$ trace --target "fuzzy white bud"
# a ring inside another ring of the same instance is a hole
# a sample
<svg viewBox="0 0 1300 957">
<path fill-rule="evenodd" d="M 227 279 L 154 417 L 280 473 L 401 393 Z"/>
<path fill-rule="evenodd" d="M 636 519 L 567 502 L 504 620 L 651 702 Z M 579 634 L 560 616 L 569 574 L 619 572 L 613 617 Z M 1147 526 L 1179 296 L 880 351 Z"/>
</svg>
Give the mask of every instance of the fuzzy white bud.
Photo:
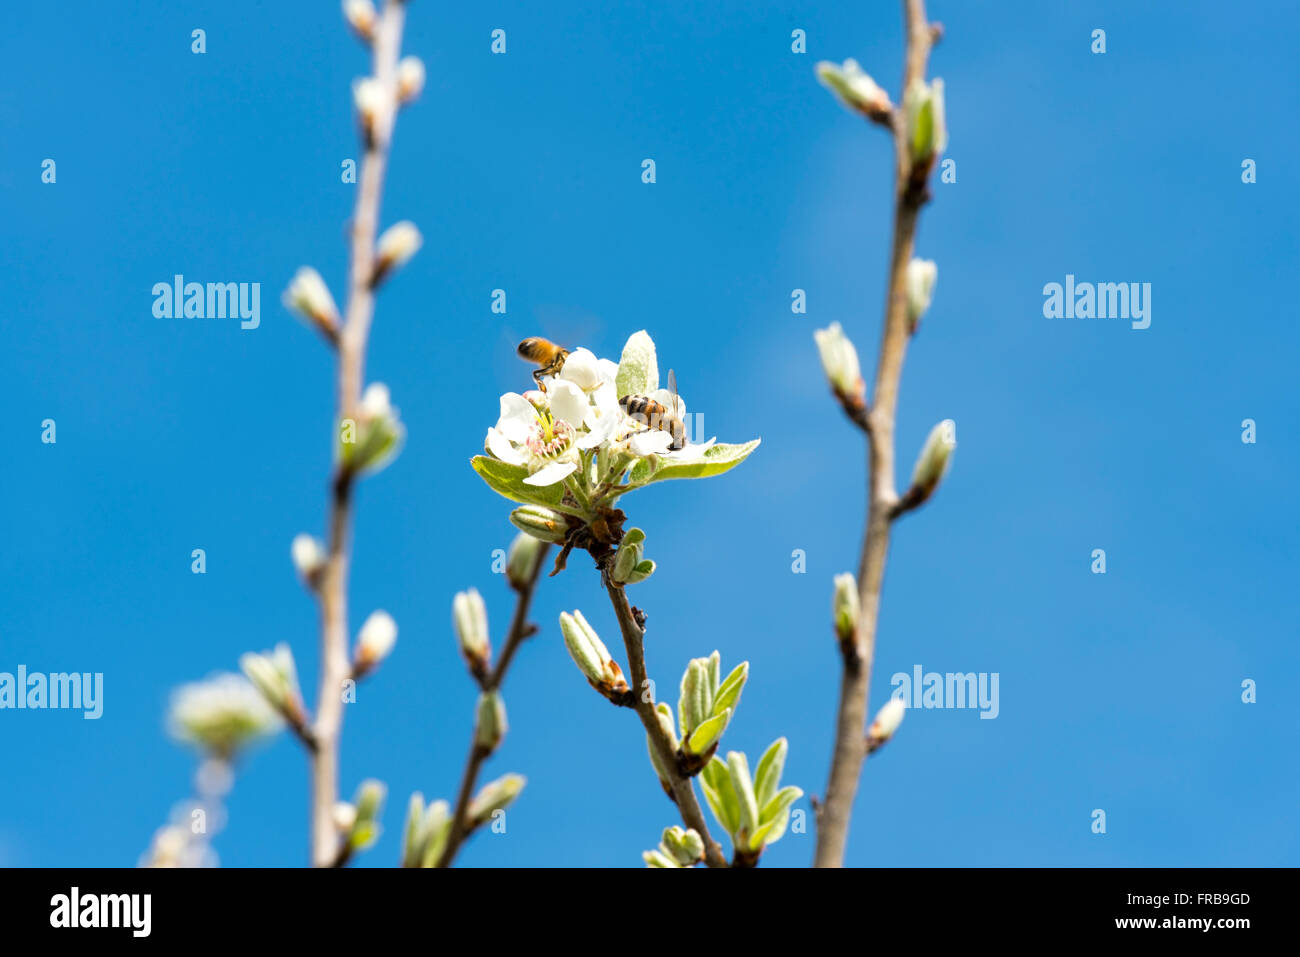
<svg viewBox="0 0 1300 957">
<path fill-rule="evenodd" d="M 890 97 L 871 77 L 863 71 L 857 61 L 850 57 L 841 66 L 828 61 L 821 61 L 815 66 L 818 80 L 830 90 L 848 108 L 878 122 L 886 122 L 892 109 Z"/>
<path fill-rule="evenodd" d="M 814 335 L 825 374 L 838 398 L 861 402 L 865 393 L 865 384 L 862 380 L 858 355 L 852 342 L 845 336 L 839 322 L 832 322 L 828 328 L 814 331 Z"/>
<path fill-rule="evenodd" d="M 917 460 L 912 477 L 913 490 L 924 498 L 934 491 L 948 469 L 952 453 L 956 446 L 955 423 L 952 419 L 946 419 L 936 425 L 931 431 Z"/>
<path fill-rule="evenodd" d="M 908 302 L 910 328 L 914 331 L 919 321 L 930 306 L 937 277 L 937 266 L 933 261 L 914 258 L 908 264 L 906 275 L 906 286 Z"/>
<path fill-rule="evenodd" d="M 906 704 L 901 698 L 893 697 L 877 713 L 868 730 L 867 737 L 867 747 L 869 752 L 874 751 L 890 740 L 901 724 L 906 710 Z"/>
<path fill-rule="evenodd" d="M 358 669 L 366 669 L 380 662 L 390 654 L 396 642 L 398 631 L 395 621 L 385 610 L 374 611 L 366 620 L 359 633 L 354 658 Z"/>
<path fill-rule="evenodd" d="M 343 0 L 342 8 L 346 20 L 359 37 L 367 41 L 372 40 L 377 19 L 377 12 L 371 0 Z"/>
<path fill-rule="evenodd" d="M 374 282 L 377 283 L 392 270 L 401 266 L 411 259 L 421 246 L 423 241 L 421 233 L 411 221 L 402 221 L 390 227 L 378 238 Z"/>
<path fill-rule="evenodd" d="M 417 56 L 407 56 L 402 59 L 398 66 L 398 97 L 400 103 L 405 104 L 410 102 L 419 96 L 425 84 L 426 76 L 424 64 Z"/>
</svg>

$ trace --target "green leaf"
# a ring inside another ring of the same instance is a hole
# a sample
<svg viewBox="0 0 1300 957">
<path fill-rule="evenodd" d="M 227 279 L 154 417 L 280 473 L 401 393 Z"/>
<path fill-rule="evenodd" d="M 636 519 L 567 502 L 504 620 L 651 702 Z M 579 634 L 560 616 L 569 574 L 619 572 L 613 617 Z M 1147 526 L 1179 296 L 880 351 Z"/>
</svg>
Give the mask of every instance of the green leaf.
<svg viewBox="0 0 1300 957">
<path fill-rule="evenodd" d="M 917 113 L 917 128 L 911 136 L 911 155 L 920 156 L 924 152 L 932 152 L 935 139 L 935 104 L 932 99 L 926 99 Z"/>
<path fill-rule="evenodd" d="M 739 800 L 734 790 L 726 763 L 715 755 L 701 773 L 701 783 L 706 799 L 719 823 L 729 835 L 734 835 L 739 828 L 741 815 Z"/>
<path fill-rule="evenodd" d="M 761 820 L 746 755 L 742 752 L 732 751 L 727 754 L 726 763 L 741 812 L 741 822 L 746 833 L 753 834 L 758 830 Z"/>
<path fill-rule="evenodd" d="M 772 844 L 778 841 L 786 831 L 791 813 L 790 808 L 786 807 L 777 817 L 763 825 L 765 844 Z"/>
<path fill-rule="evenodd" d="M 804 792 L 796 786 L 788 786 L 779 790 L 763 807 L 760 816 L 760 820 L 765 823 L 774 818 L 784 810 L 788 809 L 792 803 L 802 797 Z"/>
<path fill-rule="evenodd" d="M 372 821 L 358 822 L 353 828 L 349 837 L 350 846 L 357 851 L 364 850 L 373 845 L 378 838 L 380 831 L 380 826 Z"/>
<path fill-rule="evenodd" d="M 694 754 L 703 754 L 721 736 L 730 720 L 732 711 L 728 709 L 702 723 L 691 735 L 687 743 L 687 749 Z"/>
<path fill-rule="evenodd" d="M 414 792 L 410 800 L 403 845 L 403 862 L 405 867 L 413 867 L 417 865 L 421 849 L 420 832 L 424 811 L 424 799 L 421 792 Z"/>
<path fill-rule="evenodd" d="M 748 662 L 741 662 L 728 676 L 719 688 L 713 704 L 713 711 L 717 713 L 724 709 L 735 710 L 748 675 Z"/>
<path fill-rule="evenodd" d="M 644 395 L 658 388 L 658 371 L 656 351 L 653 341 L 646 331 L 642 330 L 635 333 L 627 340 L 622 353 L 616 378 L 616 391 L 619 398 L 630 395 Z"/>
<path fill-rule="evenodd" d="M 659 467 L 655 470 L 647 459 L 639 460 L 629 472 L 629 486 L 639 486 L 670 479 L 705 478 L 722 474 L 744 461 L 760 443 L 761 439 L 737 445 L 719 443 L 709 448 L 701 456 L 682 460 L 669 456 L 658 457 Z"/>
<path fill-rule="evenodd" d="M 748 840 L 749 850 L 754 851 L 760 850 L 768 843 L 772 842 L 771 834 L 780 824 L 782 833 L 784 829 L 784 822 L 774 820 L 760 826 Z M 786 814 L 788 818 L 788 808 Z"/>
<path fill-rule="evenodd" d="M 760 807 L 765 807 L 776 793 L 788 751 L 788 743 L 786 738 L 782 737 L 775 740 L 760 759 L 755 775 L 755 787 L 756 797 Z"/>
<path fill-rule="evenodd" d="M 523 479 L 529 475 L 527 468 L 506 463 L 486 455 L 477 455 L 470 460 L 472 467 L 494 491 L 510 500 L 525 504 L 535 504 L 555 508 L 560 506 L 564 491 L 563 482 L 541 487 L 524 484 Z"/>
</svg>

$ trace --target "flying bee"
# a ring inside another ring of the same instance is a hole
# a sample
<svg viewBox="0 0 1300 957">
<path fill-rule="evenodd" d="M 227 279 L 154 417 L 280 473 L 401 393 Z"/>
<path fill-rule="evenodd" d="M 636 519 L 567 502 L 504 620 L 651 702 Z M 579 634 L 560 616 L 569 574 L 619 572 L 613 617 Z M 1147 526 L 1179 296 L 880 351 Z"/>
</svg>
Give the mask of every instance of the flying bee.
<svg viewBox="0 0 1300 957">
<path fill-rule="evenodd" d="M 619 399 L 619 404 L 627 415 L 636 419 L 649 429 L 664 431 L 671 436 L 670 451 L 678 451 L 686 446 L 686 432 L 685 425 L 675 413 L 677 406 L 677 392 L 674 372 L 670 370 L 668 376 L 668 390 L 672 398 L 673 410 L 671 411 L 662 404 L 646 396 L 638 395 L 625 396 Z"/>
<path fill-rule="evenodd" d="M 539 389 L 546 391 L 541 379 L 547 376 L 555 376 L 560 373 L 569 354 L 568 350 L 542 337 L 529 337 L 519 343 L 517 350 L 520 357 L 537 364 L 539 368 L 533 371 L 532 375 Z"/>
</svg>

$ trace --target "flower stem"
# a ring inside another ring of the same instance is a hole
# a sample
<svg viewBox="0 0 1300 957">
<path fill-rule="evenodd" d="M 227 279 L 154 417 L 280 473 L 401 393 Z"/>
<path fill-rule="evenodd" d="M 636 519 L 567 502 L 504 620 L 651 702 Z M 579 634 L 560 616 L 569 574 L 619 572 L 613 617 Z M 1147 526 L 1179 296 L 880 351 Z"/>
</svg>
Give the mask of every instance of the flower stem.
<svg viewBox="0 0 1300 957">
<path fill-rule="evenodd" d="M 635 708 L 660 759 L 660 764 L 669 771 L 672 796 L 687 827 L 695 830 L 704 842 L 705 862 L 710 867 L 728 867 L 727 862 L 719 846 L 711 837 L 691 779 L 680 774 L 674 747 L 659 722 L 648 682 L 644 651 L 644 627 L 636 609 L 631 607 L 623 587 L 612 581 L 604 571 L 602 577 L 618 620 L 626 648 Z"/>
<path fill-rule="evenodd" d="M 544 543 L 537 551 L 535 561 L 522 585 L 516 589 L 516 606 L 506 640 L 499 659 L 492 671 L 479 680 L 480 689 L 486 693 L 499 690 L 516 652 L 526 638 L 537 632 L 536 626 L 528 623 L 527 618 L 532 599 L 550 547 Z M 463 843 L 473 832 L 472 822 L 468 821 L 468 810 L 481 766 L 492 752 L 477 745 L 477 729 L 475 729 L 462 777 L 446 845 L 437 867 L 449 867 Z"/>
<path fill-rule="evenodd" d="M 899 500 L 894 481 L 894 433 L 899 386 L 910 333 L 907 311 L 906 270 L 912 255 L 919 211 L 929 197 L 923 180 L 919 189 L 913 175 L 901 112 L 895 108 L 892 124 L 896 155 L 894 220 L 884 326 L 872 401 L 861 423 L 868 438 L 868 511 L 858 572 L 860 614 L 854 641 L 843 644 L 843 667 L 832 764 L 825 797 L 818 811 L 815 867 L 843 867 L 849 822 L 866 751 L 864 735 L 881 591 L 892 526 Z M 906 37 L 906 62 L 903 79 L 904 92 L 913 80 L 923 80 L 930 51 L 937 34 L 926 18 L 923 0 L 903 0 Z"/>
</svg>

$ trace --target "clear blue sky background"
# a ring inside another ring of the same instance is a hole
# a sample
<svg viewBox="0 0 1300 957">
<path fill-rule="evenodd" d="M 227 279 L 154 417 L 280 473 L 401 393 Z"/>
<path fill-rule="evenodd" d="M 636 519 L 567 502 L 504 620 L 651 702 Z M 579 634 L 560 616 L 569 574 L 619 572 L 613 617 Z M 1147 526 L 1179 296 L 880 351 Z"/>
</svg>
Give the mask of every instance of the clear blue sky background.
<svg viewBox="0 0 1300 957">
<path fill-rule="evenodd" d="M 932 423 L 954 417 L 960 446 L 939 496 L 898 527 L 888 572 L 872 701 L 882 704 L 897 670 L 999 672 L 1001 715 L 917 710 L 864 774 L 848 854 L 855 865 L 1297 865 L 1297 652 L 1296 359 L 1296 12 L 1283 3 L 935 3 L 948 31 L 931 64 L 945 80 L 956 184 L 936 185 L 918 249 L 940 265 L 936 300 L 907 359 L 898 430 L 901 482 Z M 356 615 L 384 606 L 402 628 L 395 654 L 346 711 L 343 788 L 375 775 L 391 787 L 386 834 L 361 865 L 393 864 L 407 795 L 453 796 L 475 700 L 449 631 L 452 593 L 477 585 L 499 637 L 512 604 L 490 554 L 512 539 L 507 507 L 468 468 L 503 393 L 529 383 L 513 343 L 536 332 L 613 357 L 631 331 L 649 329 L 710 436 L 764 441 L 750 462 L 721 480 L 660 485 L 625 502 L 661 567 L 634 595 L 649 614 L 650 672 L 671 699 L 686 659 L 720 649 L 726 667 L 748 658 L 753 674 L 724 746 L 757 754 L 778 734 L 791 740 L 786 779 L 815 794 L 825 789 L 839 665 L 828 623 L 832 575 L 856 566 L 863 506 L 864 447 L 826 394 L 811 331 L 838 319 L 874 368 L 888 240 L 891 162 L 888 140 L 837 106 L 812 76 L 817 59 L 854 56 L 896 95 L 902 44 L 896 3 L 446 4 L 413 0 L 406 46 L 428 64 L 425 96 L 400 117 L 383 220 L 414 219 L 427 243 L 381 295 L 369 373 L 389 384 L 411 432 L 401 459 L 360 491 L 352 601 Z M 0 669 L 103 671 L 107 710 L 97 723 L 68 712 L 0 712 L 0 865 L 132 864 L 190 783 L 193 757 L 163 733 L 169 690 L 286 639 L 314 696 L 316 615 L 287 558 L 292 535 L 322 529 L 333 402 L 329 353 L 277 300 L 294 269 L 309 262 L 340 292 L 354 187 L 340 182 L 340 162 L 358 155 L 348 85 L 367 65 L 332 2 L 8 4 L 0 40 L 1 378 L 5 387 Z M 512 730 L 487 772 L 529 776 L 505 835 L 479 835 L 461 858 L 473 865 L 634 865 L 674 816 L 650 772 L 639 722 L 593 695 L 563 650 L 555 616 L 578 606 L 611 639 L 616 627 L 589 561 L 581 556 L 538 593 L 539 636 L 523 649 L 506 685 Z M 227 865 L 301 865 L 306 855 L 306 763 L 294 740 L 282 735 L 244 762 L 216 848 Z M 262 282 L 262 327 L 152 318 L 150 286 L 179 272 L 195 280 Z M 1044 319 L 1042 286 L 1065 277 L 1152 283 L 1153 324 Z M 814 850 L 811 833 L 787 835 L 765 863 L 801 867 Z M 507 29 L 508 54 L 489 54 L 494 27 Z M 808 290 L 808 315 L 790 313 L 793 288 Z M 42 419 L 57 419 L 57 446 L 39 442 Z M 494 287 L 508 290 L 508 315 L 489 311 Z M 190 574 L 194 547 L 207 549 L 207 575 Z M 1258 161 L 1258 184 L 1240 182 L 1242 159 Z M 1090 833 L 1092 809 L 1108 812 L 1108 834 Z M 1089 52 L 1092 29 L 1107 30 L 1108 53 Z M 1106 549 L 1108 573 L 1090 574 L 1092 549 Z M 193 28 L 207 30 L 207 54 L 189 52 Z M 1245 417 L 1258 421 L 1258 444 L 1240 442 Z M 45 157 L 57 160 L 57 184 L 39 181 Z M 645 157 L 657 160 L 658 183 L 640 182 Z M 808 53 L 790 52 L 794 28 L 807 31 Z M 1246 678 L 1258 682 L 1258 704 L 1240 702 Z M 806 550 L 807 574 L 791 573 L 792 550 Z"/>
</svg>

